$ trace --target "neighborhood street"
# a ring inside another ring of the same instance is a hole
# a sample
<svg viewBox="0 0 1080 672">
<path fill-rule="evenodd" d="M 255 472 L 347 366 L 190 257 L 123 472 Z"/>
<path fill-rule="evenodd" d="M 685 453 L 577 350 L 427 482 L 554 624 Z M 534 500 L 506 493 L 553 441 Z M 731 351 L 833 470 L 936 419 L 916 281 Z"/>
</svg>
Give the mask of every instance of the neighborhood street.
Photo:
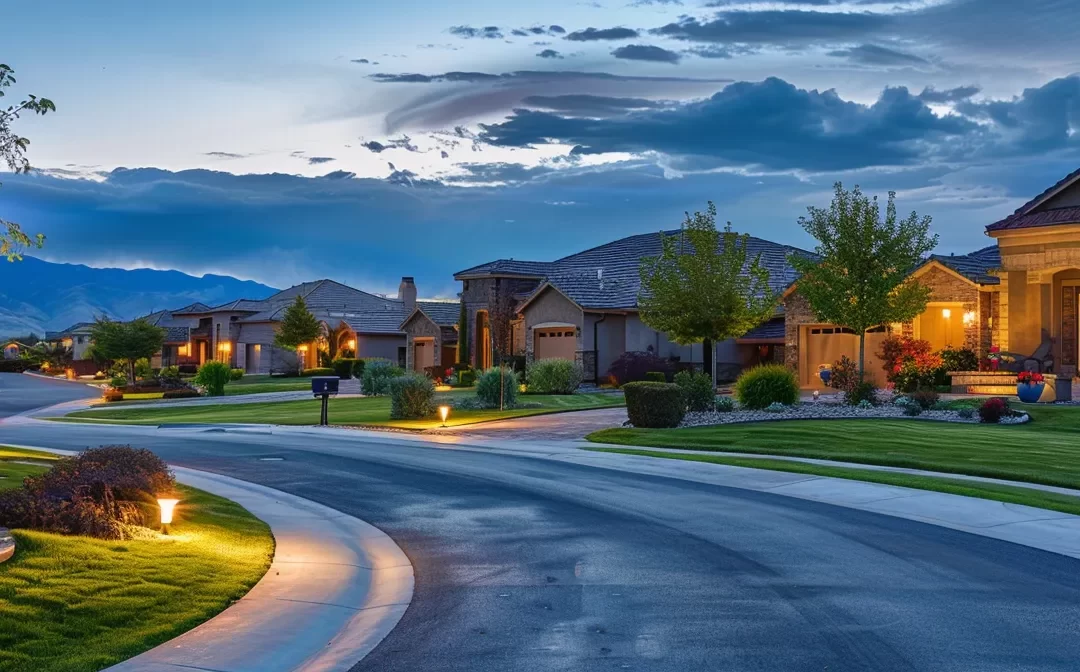
<svg viewBox="0 0 1080 672">
<path fill-rule="evenodd" d="M 1064 556 L 907 520 L 771 494 L 511 455 L 454 449 L 453 445 L 334 435 L 87 425 L 11 420 L 0 424 L 0 442 L 68 449 L 122 442 L 152 449 L 172 464 L 224 474 L 308 498 L 372 523 L 390 535 L 414 563 L 416 583 L 413 602 L 397 627 L 355 670 L 945 670 L 1073 669 L 1079 656 L 1080 563 Z M 4 414 L 76 397 L 78 387 L 0 374 Z"/>
</svg>

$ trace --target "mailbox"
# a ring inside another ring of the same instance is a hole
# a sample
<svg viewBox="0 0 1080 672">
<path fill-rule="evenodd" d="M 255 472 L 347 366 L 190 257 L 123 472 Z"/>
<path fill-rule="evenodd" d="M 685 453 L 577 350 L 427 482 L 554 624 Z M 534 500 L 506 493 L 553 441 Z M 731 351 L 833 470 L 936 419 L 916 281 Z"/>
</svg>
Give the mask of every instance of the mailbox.
<svg viewBox="0 0 1080 672">
<path fill-rule="evenodd" d="M 313 376 L 311 380 L 312 391 L 315 396 L 330 395 L 337 395 L 340 378 L 336 376 Z"/>
</svg>

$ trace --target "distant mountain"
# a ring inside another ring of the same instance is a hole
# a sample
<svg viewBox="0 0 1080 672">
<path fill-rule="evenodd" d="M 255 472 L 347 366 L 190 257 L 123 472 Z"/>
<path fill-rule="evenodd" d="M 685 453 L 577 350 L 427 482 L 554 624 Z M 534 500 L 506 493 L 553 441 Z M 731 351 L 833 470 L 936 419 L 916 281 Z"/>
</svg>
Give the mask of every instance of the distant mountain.
<svg viewBox="0 0 1080 672">
<path fill-rule="evenodd" d="M 0 337 L 22 335 L 32 332 L 39 336 L 46 330 L 60 330 L 80 321 L 88 321 L 104 314 L 113 319 L 130 319 L 163 309 L 176 309 L 197 301 L 214 305 L 238 298 L 262 299 L 278 290 L 256 282 L 239 280 L 233 277 L 208 274 L 198 278 L 181 272 L 140 269 L 93 268 L 83 265 L 52 263 L 27 256 L 22 262 L 10 263 L 0 257 Z"/>
</svg>

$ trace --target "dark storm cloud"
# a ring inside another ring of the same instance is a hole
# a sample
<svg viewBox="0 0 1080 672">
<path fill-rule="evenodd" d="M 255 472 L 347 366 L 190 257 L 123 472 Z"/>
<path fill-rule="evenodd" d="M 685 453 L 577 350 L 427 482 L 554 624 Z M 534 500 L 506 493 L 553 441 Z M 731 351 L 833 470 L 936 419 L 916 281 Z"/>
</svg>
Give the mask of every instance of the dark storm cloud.
<svg viewBox="0 0 1080 672">
<path fill-rule="evenodd" d="M 827 55 L 834 57 L 845 58 L 853 63 L 874 66 L 912 66 L 927 65 L 928 61 L 918 56 L 871 44 L 865 44 L 854 47 L 830 51 Z"/>
<path fill-rule="evenodd" d="M 656 62 L 674 64 L 678 63 L 681 58 L 680 54 L 663 48 L 651 45 L 626 45 L 613 50 L 612 55 L 620 59 Z"/>
<path fill-rule="evenodd" d="M 706 42 L 788 45 L 823 40 L 841 40 L 864 36 L 878 31 L 890 25 L 893 19 L 888 15 L 859 12 L 824 12 L 801 10 L 769 10 L 765 11 L 730 11 L 716 15 L 712 20 L 702 21 L 690 16 L 650 31 L 655 34 L 679 40 Z"/>
<path fill-rule="evenodd" d="M 315 157 L 307 157 L 308 165 L 317 165 L 326 163 L 334 161 L 335 159 L 331 157 L 325 157 L 317 156 Z"/>
<path fill-rule="evenodd" d="M 364 142 L 361 146 L 366 148 L 374 153 L 381 153 L 384 151 L 392 149 L 404 149 L 411 152 L 418 152 L 419 148 L 411 142 L 411 137 L 404 135 L 396 139 L 389 139 L 384 142 L 373 141 Z"/>
<path fill-rule="evenodd" d="M 553 49 L 547 48 L 536 54 L 538 58 L 553 59 L 562 59 L 563 57 L 559 52 Z"/>
<path fill-rule="evenodd" d="M 564 39 L 572 41 L 591 41 L 614 40 L 621 40 L 634 38 L 639 36 L 639 32 L 633 29 L 622 27 L 599 29 L 590 27 L 583 30 L 575 31 L 566 35 Z"/>
<path fill-rule="evenodd" d="M 956 111 L 1004 130 L 1003 137 L 997 145 L 997 152 L 1008 155 L 1036 155 L 1040 153 L 1068 151 L 1073 153 L 1080 150 L 1080 74 L 1051 81 L 1041 87 L 1025 89 L 1021 95 L 1009 101 L 990 100 L 975 102 L 967 99 L 956 105 Z"/>
<path fill-rule="evenodd" d="M 360 58 L 358 59 L 352 59 L 350 62 L 358 64 L 370 64 L 370 60 L 365 58 Z"/>
<path fill-rule="evenodd" d="M 527 107 L 554 111 L 573 116 L 606 116 L 625 113 L 634 110 L 656 109 L 666 107 L 671 107 L 674 103 L 637 98 L 626 98 L 608 97 L 585 94 L 577 95 L 547 96 L 531 96 L 522 100 L 522 104 Z"/>
<path fill-rule="evenodd" d="M 565 34 L 566 30 L 562 26 L 553 24 L 553 25 L 549 26 L 549 32 L 553 34 Z"/>
<path fill-rule="evenodd" d="M 918 97 L 922 100 L 928 103 L 954 103 L 969 99 L 977 94 L 982 90 L 977 86 L 962 86 L 951 89 L 943 90 L 937 90 L 932 87 L 925 87 Z"/>
<path fill-rule="evenodd" d="M 474 27 L 467 25 L 458 25 L 448 29 L 449 33 L 457 37 L 464 39 L 502 39 L 504 35 L 501 29 L 497 26 Z"/>
</svg>

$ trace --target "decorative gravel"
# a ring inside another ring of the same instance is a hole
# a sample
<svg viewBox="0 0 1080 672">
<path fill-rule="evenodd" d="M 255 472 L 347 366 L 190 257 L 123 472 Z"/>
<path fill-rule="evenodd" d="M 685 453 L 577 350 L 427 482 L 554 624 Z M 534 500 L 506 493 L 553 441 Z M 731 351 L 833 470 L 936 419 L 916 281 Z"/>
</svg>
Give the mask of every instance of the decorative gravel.
<svg viewBox="0 0 1080 672">
<path fill-rule="evenodd" d="M 783 411 L 773 412 L 758 410 L 737 410 L 729 412 L 688 412 L 679 427 L 806 419 L 871 419 L 875 418 L 923 420 L 973 424 L 978 424 L 980 420 L 977 413 L 970 418 L 963 418 L 956 410 L 928 410 L 917 416 L 906 416 L 902 407 L 890 404 L 885 404 L 870 408 L 861 408 L 839 403 L 831 403 L 819 401 L 802 403 L 784 407 Z M 1000 424 L 1021 424 L 1029 421 L 1030 417 L 1026 412 L 1019 415 L 1003 418 Z"/>
</svg>

